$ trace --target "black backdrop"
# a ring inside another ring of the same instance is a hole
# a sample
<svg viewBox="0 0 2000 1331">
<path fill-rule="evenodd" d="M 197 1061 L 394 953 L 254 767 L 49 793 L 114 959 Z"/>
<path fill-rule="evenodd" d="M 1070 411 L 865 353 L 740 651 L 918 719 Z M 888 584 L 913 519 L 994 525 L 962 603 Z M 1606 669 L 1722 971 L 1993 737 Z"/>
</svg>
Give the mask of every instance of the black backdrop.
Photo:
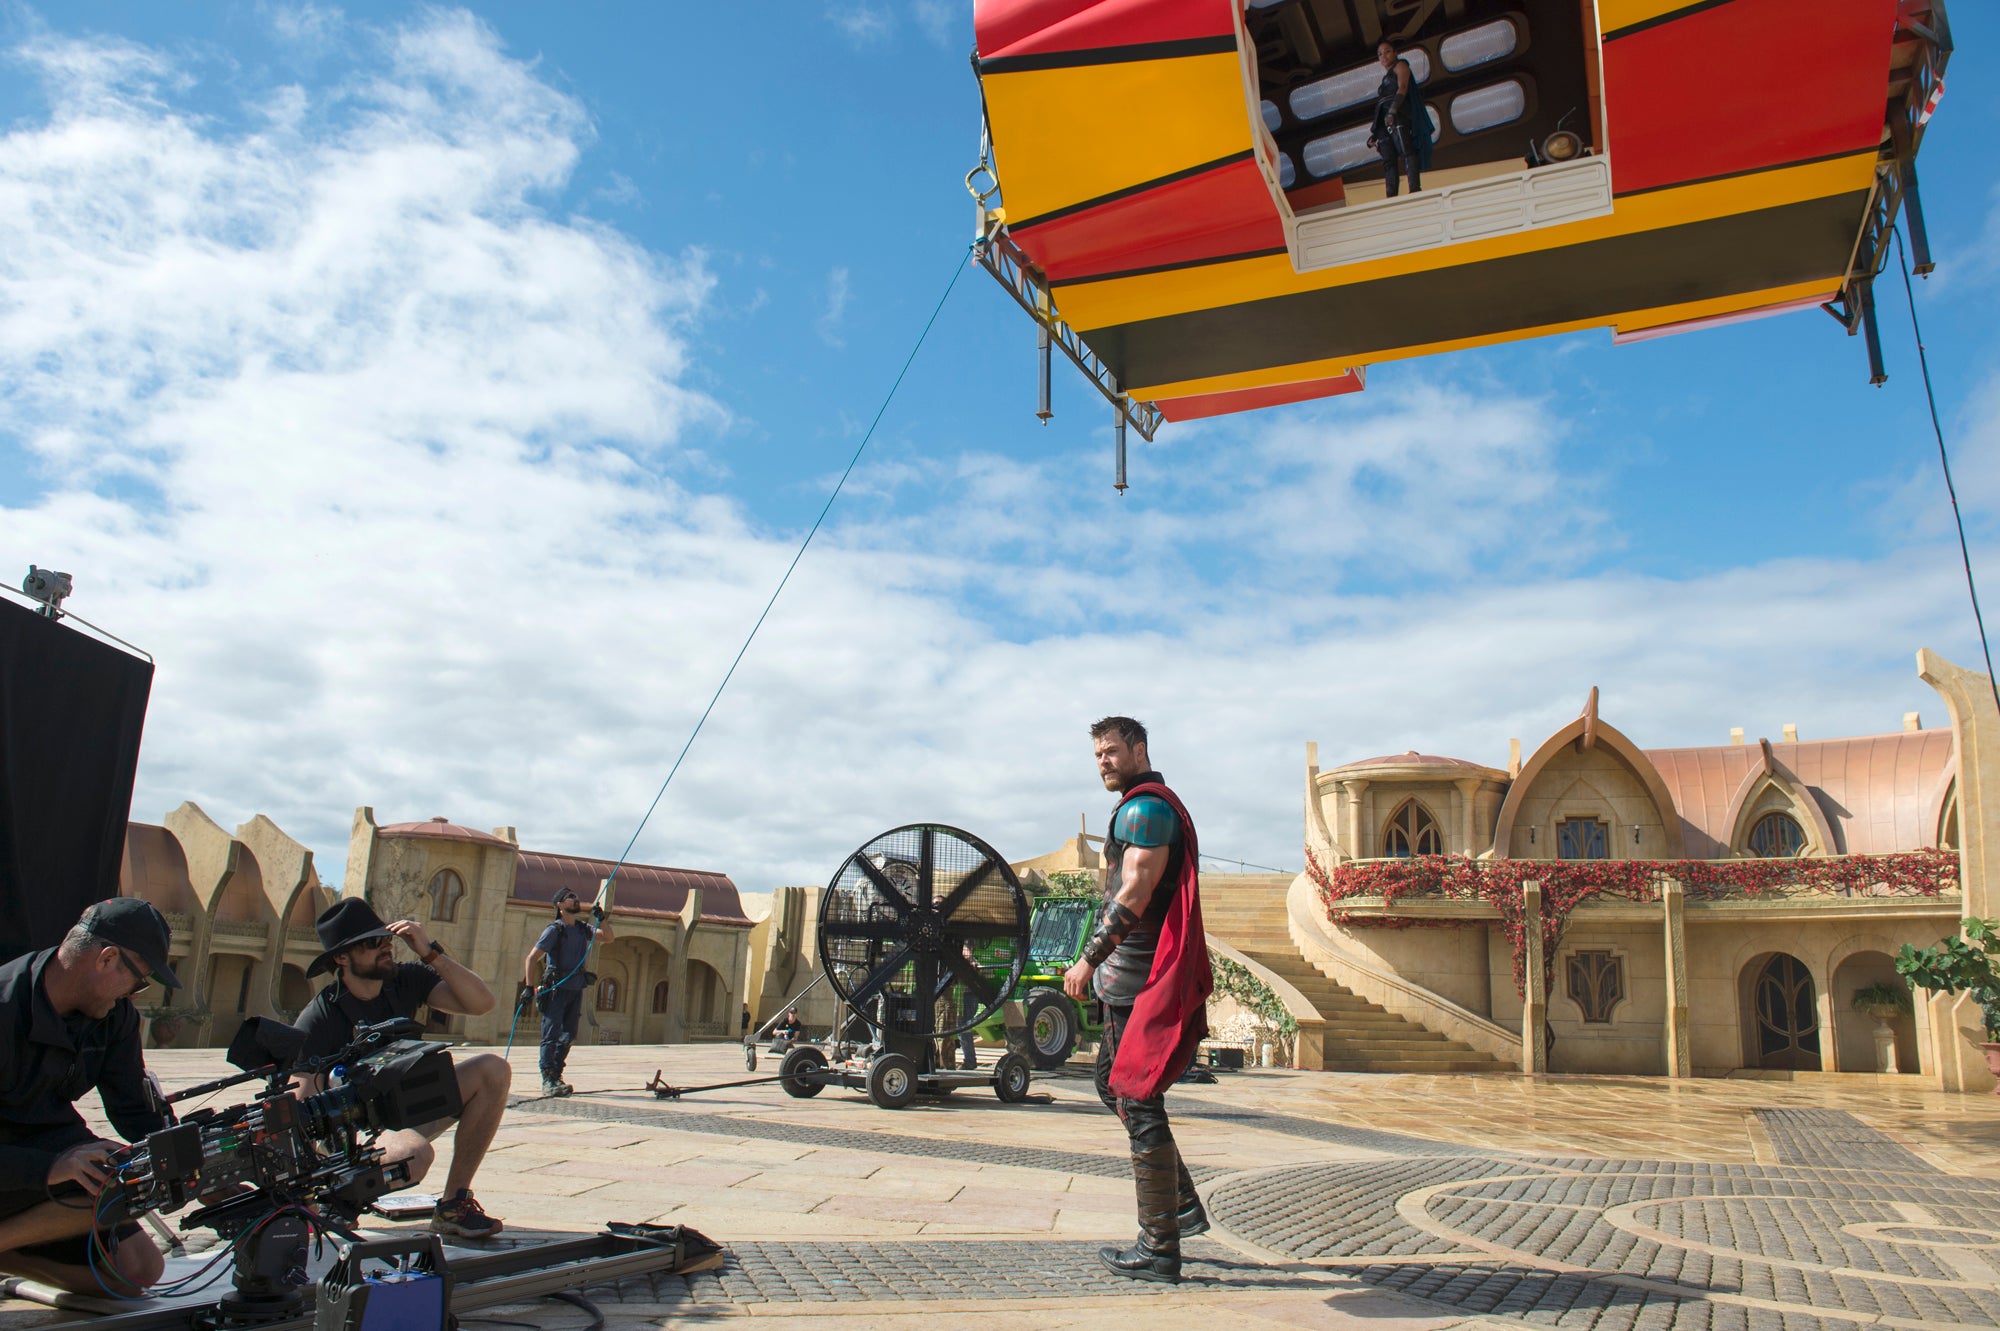
<svg viewBox="0 0 2000 1331">
<path fill-rule="evenodd" d="M 127 820 L 153 670 L 152 664 L 16 604 L 0 600 L 0 960 L 56 943 L 89 904 L 116 895 Z"/>
</svg>

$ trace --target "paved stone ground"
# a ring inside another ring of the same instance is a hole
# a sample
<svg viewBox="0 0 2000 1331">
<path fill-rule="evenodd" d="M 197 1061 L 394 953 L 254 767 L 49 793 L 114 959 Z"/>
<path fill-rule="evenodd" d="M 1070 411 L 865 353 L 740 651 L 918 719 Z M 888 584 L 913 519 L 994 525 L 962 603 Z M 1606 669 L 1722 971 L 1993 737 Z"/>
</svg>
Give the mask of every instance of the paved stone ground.
<svg viewBox="0 0 2000 1331">
<path fill-rule="evenodd" d="M 1171 1289 L 1110 1278 L 1093 1259 L 1101 1243 L 1129 1241 L 1134 1223 L 1123 1135 L 1080 1075 L 1043 1080 L 1050 1104 L 1011 1107 L 974 1090 L 891 1114 L 839 1088 L 800 1102 L 765 1084 L 662 1102 L 638 1089 L 664 1063 L 680 1084 L 741 1079 L 740 1053 L 731 1047 L 578 1050 L 570 1079 L 604 1094 L 519 1104 L 509 1115 L 477 1181 L 481 1200 L 510 1227 L 492 1247 L 518 1247 L 618 1220 L 692 1225 L 726 1245 L 727 1263 L 710 1274 L 578 1284 L 617 1329 L 759 1317 L 774 1327 L 847 1316 L 855 1326 L 948 1327 L 1239 1328 L 1291 1326 L 1414 1331 L 1476 1326 L 1625 1331 L 1842 1331 L 1854 1327 L 2000 1328 L 2000 1099 L 1938 1095 L 1890 1078 L 1680 1082 L 1629 1078 L 1399 1077 L 1252 1071 L 1171 1095 L 1180 1141 L 1218 1226 L 1188 1247 L 1188 1281 Z M 585 1310 L 543 1300 L 488 1313 L 554 1331 L 589 1325 Z M 169 1088 L 214 1076 L 220 1060 L 205 1050 L 154 1059 Z M 0 1300 L 0 1331 L 42 1326 L 69 1315 Z M 515 1053 L 525 1086 L 533 1052 Z"/>
</svg>

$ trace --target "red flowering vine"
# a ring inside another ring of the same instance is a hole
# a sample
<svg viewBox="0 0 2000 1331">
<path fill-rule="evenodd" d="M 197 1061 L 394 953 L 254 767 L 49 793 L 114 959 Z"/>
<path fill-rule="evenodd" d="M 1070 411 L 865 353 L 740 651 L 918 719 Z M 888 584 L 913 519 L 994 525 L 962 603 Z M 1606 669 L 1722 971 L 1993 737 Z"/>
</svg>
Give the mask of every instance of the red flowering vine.
<svg viewBox="0 0 2000 1331">
<path fill-rule="evenodd" d="M 1663 878 L 1678 879 L 1689 898 L 1756 897 L 1776 889 L 1797 888 L 1835 896 L 1937 896 L 1958 886 L 1958 855 L 1947 850 L 1923 850 L 1887 855 L 1797 859 L 1698 860 L 1475 860 L 1461 856 L 1430 856 L 1342 863 L 1328 871 L 1309 850 L 1306 867 L 1332 923 L 1345 926 L 1404 927 L 1421 924 L 1454 927 L 1477 926 L 1479 921 L 1413 919 L 1407 916 L 1354 913 L 1338 904 L 1352 898 L 1378 898 L 1390 913 L 1399 899 L 1421 897 L 1485 901 L 1493 907 L 1510 942 L 1516 991 L 1525 994 L 1525 933 L 1522 886 L 1527 880 L 1541 883 L 1545 993 L 1552 984 L 1556 952 L 1570 913 L 1586 900 L 1605 895 L 1636 902 L 1659 901 Z"/>
</svg>

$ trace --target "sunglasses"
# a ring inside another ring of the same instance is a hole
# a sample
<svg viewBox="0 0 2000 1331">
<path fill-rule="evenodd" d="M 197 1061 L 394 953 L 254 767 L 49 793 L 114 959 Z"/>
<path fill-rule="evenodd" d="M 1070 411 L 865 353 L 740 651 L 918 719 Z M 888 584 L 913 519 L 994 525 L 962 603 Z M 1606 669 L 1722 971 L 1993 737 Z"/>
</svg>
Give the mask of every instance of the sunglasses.
<svg viewBox="0 0 2000 1331">
<path fill-rule="evenodd" d="M 137 995 L 152 983 L 152 976 L 134 965 L 123 949 L 114 946 L 111 950 L 115 953 L 121 965 L 133 979 L 134 986 L 126 997 Z"/>
</svg>

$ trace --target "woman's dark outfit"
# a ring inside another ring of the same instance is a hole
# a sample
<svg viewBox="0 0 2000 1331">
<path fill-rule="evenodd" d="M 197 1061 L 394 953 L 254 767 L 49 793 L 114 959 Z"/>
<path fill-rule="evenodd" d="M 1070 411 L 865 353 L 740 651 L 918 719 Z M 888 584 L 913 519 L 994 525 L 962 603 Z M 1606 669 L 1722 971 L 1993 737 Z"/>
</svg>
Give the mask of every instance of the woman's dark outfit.
<svg viewBox="0 0 2000 1331">
<path fill-rule="evenodd" d="M 1387 196 L 1393 198 L 1399 194 L 1399 175 L 1407 173 L 1411 193 L 1420 191 L 1420 171 L 1429 167 L 1432 142 L 1430 121 L 1412 70 L 1407 93 L 1398 88 L 1397 69 L 1410 70 L 1407 61 L 1399 60 L 1385 74 L 1379 87 L 1372 131 L 1373 140 L 1384 163 Z"/>
</svg>

